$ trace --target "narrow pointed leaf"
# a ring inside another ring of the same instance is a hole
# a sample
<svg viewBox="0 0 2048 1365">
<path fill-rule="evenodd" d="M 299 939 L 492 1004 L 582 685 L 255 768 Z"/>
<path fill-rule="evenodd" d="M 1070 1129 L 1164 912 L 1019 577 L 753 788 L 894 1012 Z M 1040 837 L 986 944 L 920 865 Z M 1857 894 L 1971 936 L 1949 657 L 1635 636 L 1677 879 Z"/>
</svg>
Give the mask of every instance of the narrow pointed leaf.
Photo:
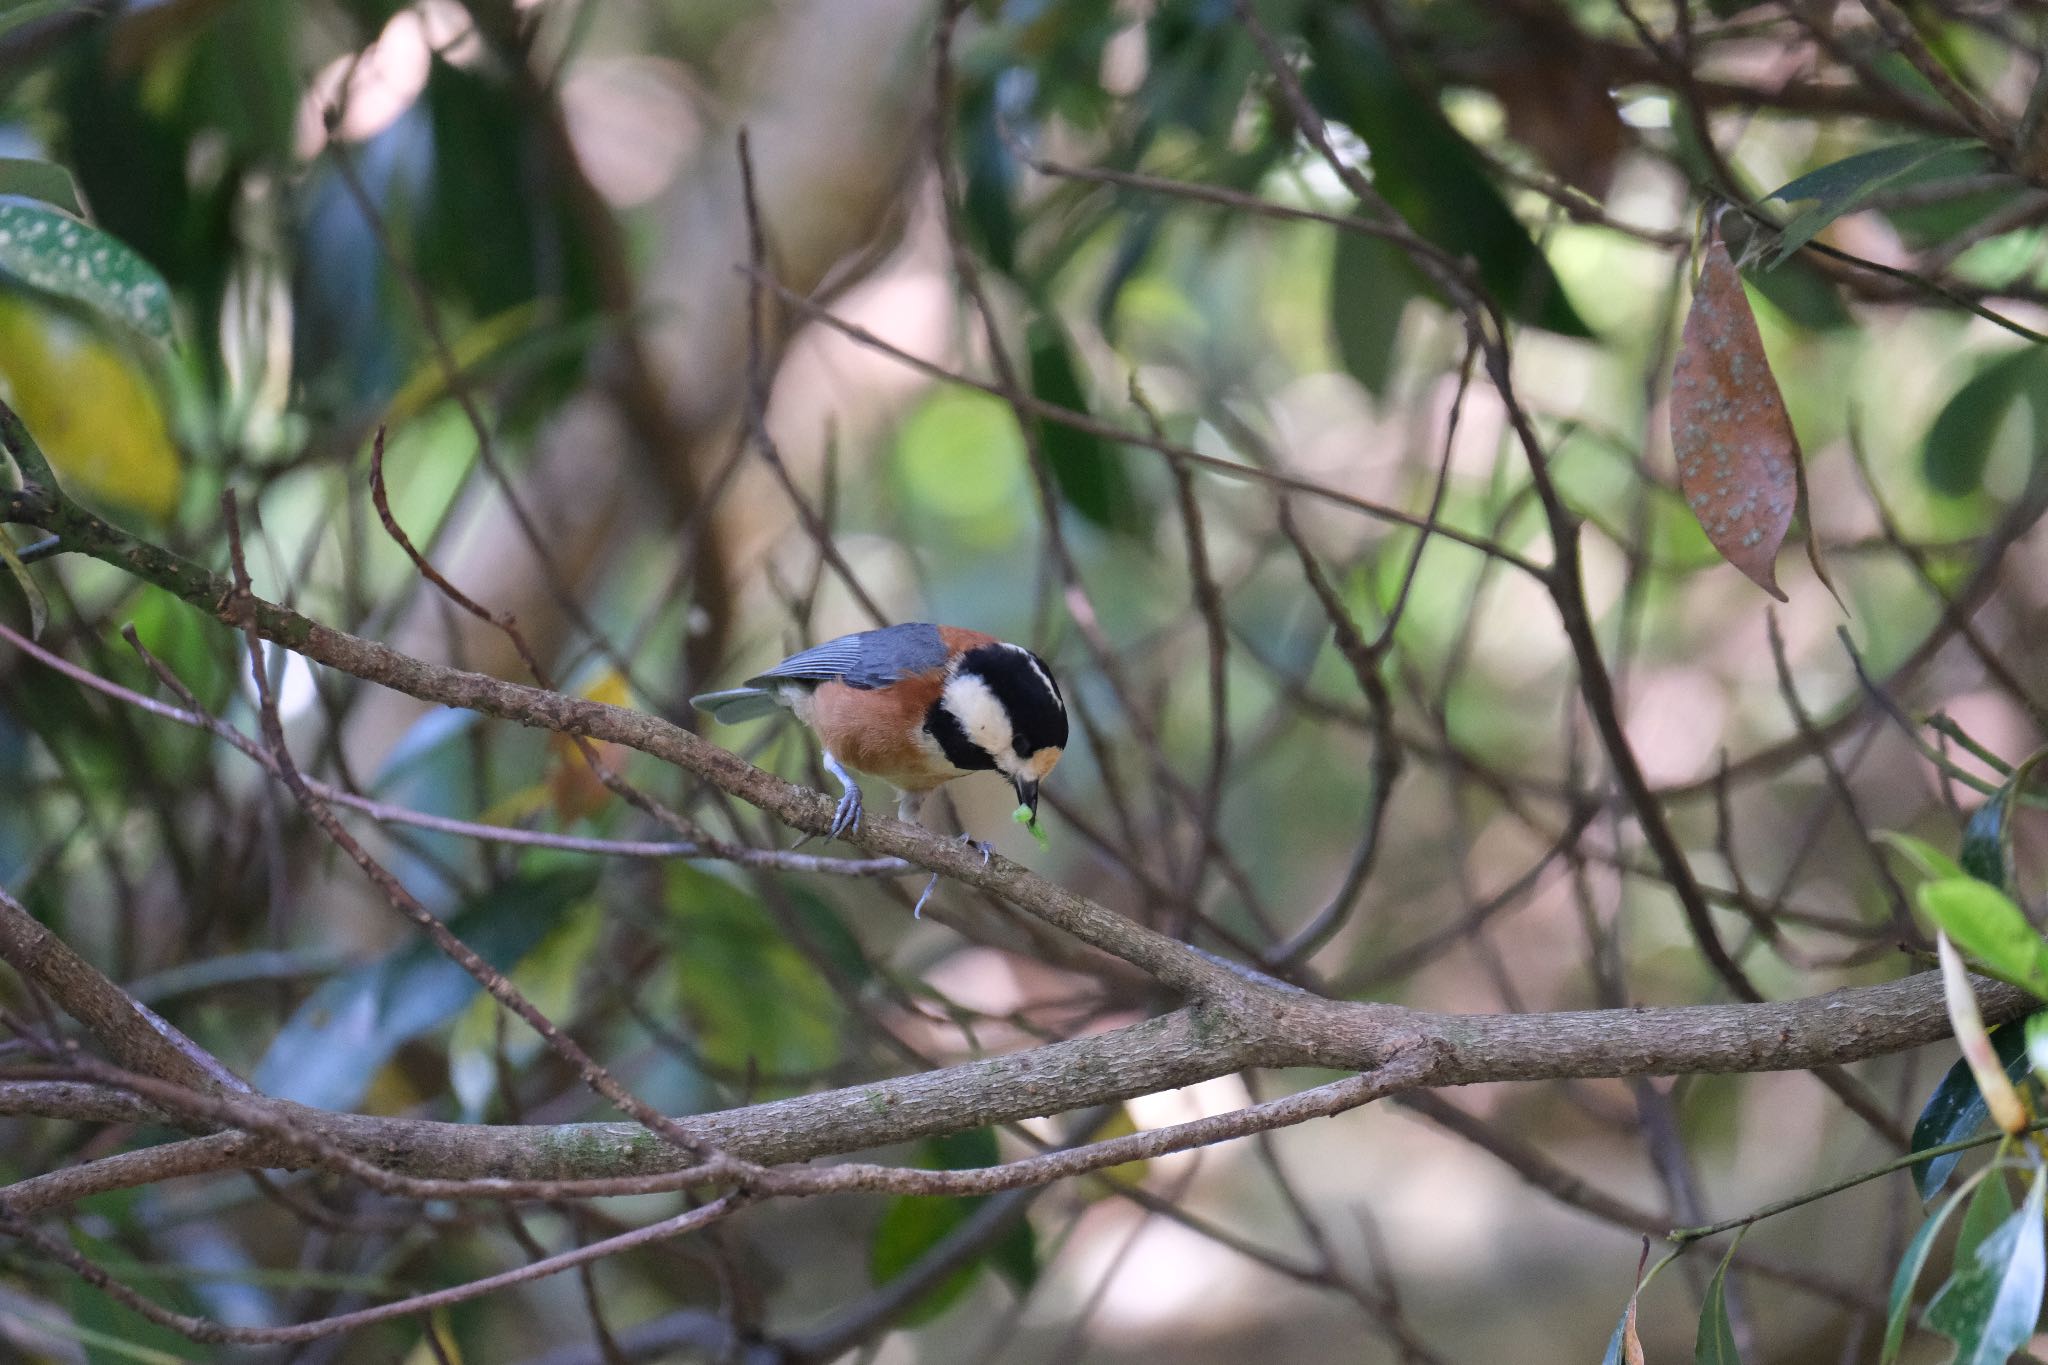
<svg viewBox="0 0 2048 1365">
<path fill-rule="evenodd" d="M 1695 1365 L 1741 1365 L 1726 1302 L 1725 1281 L 1736 1247 L 1740 1241 L 1739 1235 L 1718 1266 L 1707 1288 L 1695 1341 Z"/>
<path fill-rule="evenodd" d="M 1550 263 L 1489 176 L 1485 160 L 1444 115 L 1434 96 L 1412 87 L 1369 23 L 1337 6 L 1313 6 L 1305 17 L 1305 35 L 1315 59 L 1307 78 L 1307 92 L 1327 114 L 1352 128 L 1371 149 L 1371 173 L 1375 189 L 1420 235 L 1459 258 L 1471 258 L 1487 291 L 1517 320 L 1567 337 L 1590 338 L 1593 332 L 1576 311 Z"/>
<path fill-rule="evenodd" d="M 2031 1339 L 2042 1307 L 2044 1279 L 2048 1279 L 2048 1249 L 2044 1249 L 2044 1172 L 2036 1171 L 2022 1207 L 1982 1241 L 1967 1263 L 1960 1265 L 1929 1306 L 1925 1320 L 1928 1327 L 1957 1342 L 1955 1365 L 2001 1365 Z"/>
<path fill-rule="evenodd" d="M 1803 175 L 1765 197 L 1790 204 L 1807 200 L 1819 201 L 1793 218 L 1786 226 L 1773 264 L 1784 260 L 1839 217 L 1854 210 L 1880 190 L 1963 173 L 1980 166 L 1989 156 L 1972 138 L 1940 138 L 1903 143 L 1859 153 Z"/>
<path fill-rule="evenodd" d="M 1953 1065 L 1928 1100 L 1912 1131 L 1912 1150 L 1921 1151 L 1967 1138 L 1979 1132 L 1990 1116 L 1967 1063 L 1959 1060 Z M 1991 1032 L 1992 1045 L 2008 1075 L 2016 1081 L 2027 1073 L 2028 1064 L 2024 1028 L 2010 1023 Z M 1915 1183 L 1923 1200 L 1932 1200 L 1961 1160 L 1961 1152 L 1951 1152 L 1917 1163 L 1913 1169 Z"/>
<path fill-rule="evenodd" d="M 1644 1365 L 1644 1355 L 1637 1330 L 1637 1298 L 1632 1294 L 1615 1328 L 1602 1359 L 1601 1365 Z"/>
<path fill-rule="evenodd" d="M 1687 318 L 1673 376 L 1670 409 L 1671 435 L 1682 494 L 1713 546 L 1728 561 L 1775 598 L 1788 600 L 1775 580 L 1774 563 L 1799 501 L 1798 443 L 1735 265 L 1716 229 L 1710 227 L 1704 247 L 1702 271 Z"/>
<path fill-rule="evenodd" d="M 1964 1210 L 1953 1255 L 1959 1265 L 1973 1259 L 1977 1249 L 2011 1217 L 2014 1207 L 2011 1189 L 2006 1179 L 2004 1170 L 1994 1165 L 1978 1184 Z"/>
<path fill-rule="evenodd" d="M 2028 1120 L 2027 1109 L 1986 1032 L 1972 984 L 1961 957 L 1946 933 L 1937 934 L 1937 947 L 1946 1006 L 1956 1041 L 1986 1102 L 1988 1112 L 1999 1128 L 2009 1135 L 2023 1131 Z"/>
<path fill-rule="evenodd" d="M 1926 1219 L 1910 1241 L 1895 1272 L 1889 1296 L 1886 1331 L 1879 1365 L 1890 1365 L 1902 1347 L 1913 1290 L 1930 1256 L 1940 1230 L 1971 1193 L 1967 1185 L 1950 1197 L 1937 1212 Z"/>
</svg>

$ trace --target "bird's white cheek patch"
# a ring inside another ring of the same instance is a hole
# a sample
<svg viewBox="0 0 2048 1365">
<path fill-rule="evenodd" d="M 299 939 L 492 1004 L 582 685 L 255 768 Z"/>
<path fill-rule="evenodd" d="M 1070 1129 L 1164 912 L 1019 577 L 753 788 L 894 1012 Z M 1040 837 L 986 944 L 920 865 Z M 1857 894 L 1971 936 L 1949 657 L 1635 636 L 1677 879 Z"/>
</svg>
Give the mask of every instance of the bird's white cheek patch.
<svg viewBox="0 0 2048 1365">
<path fill-rule="evenodd" d="M 1012 730 L 1009 715 L 985 683 L 977 676 L 957 673 L 945 686 L 945 702 L 972 743 L 993 757 L 1007 753 L 1011 750 Z"/>
</svg>

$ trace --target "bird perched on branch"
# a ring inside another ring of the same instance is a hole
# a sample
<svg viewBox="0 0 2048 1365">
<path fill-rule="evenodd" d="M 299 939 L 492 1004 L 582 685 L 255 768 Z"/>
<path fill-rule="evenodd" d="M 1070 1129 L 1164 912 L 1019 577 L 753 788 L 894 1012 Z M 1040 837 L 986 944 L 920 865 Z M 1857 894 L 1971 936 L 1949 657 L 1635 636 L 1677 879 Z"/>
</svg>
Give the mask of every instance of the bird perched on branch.
<svg viewBox="0 0 2048 1365">
<path fill-rule="evenodd" d="M 787 709 L 819 735 L 827 768 L 844 789 L 829 832 L 835 838 L 857 828 L 862 814 L 862 794 L 853 770 L 885 779 L 899 791 L 899 818 L 914 821 L 926 795 L 945 782 L 976 771 L 998 771 L 1013 784 L 1021 806 L 1035 822 L 1040 784 L 1059 760 L 1068 738 L 1068 721 L 1060 689 L 1043 660 L 1029 650 L 975 630 L 911 622 L 847 635 L 797 653 L 738 688 L 695 696 L 691 704 L 723 723 L 740 723 Z"/>
</svg>

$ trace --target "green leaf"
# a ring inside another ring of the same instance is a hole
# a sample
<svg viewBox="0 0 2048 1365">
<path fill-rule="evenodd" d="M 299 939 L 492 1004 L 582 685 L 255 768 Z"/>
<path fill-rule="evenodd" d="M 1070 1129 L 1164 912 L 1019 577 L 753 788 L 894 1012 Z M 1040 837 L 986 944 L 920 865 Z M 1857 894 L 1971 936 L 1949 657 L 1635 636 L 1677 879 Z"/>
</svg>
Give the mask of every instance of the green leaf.
<svg viewBox="0 0 2048 1365">
<path fill-rule="evenodd" d="M 2048 444 L 2048 401 L 2041 396 L 2048 387 L 2048 347 L 2030 345 L 2000 355 L 1986 364 L 1956 390 L 1931 423 L 1921 443 L 1921 475 L 1933 491 L 1949 496 L 1962 497 L 1978 491 L 1996 439 L 2013 405 L 2024 396 L 2034 405 L 2036 417 L 2033 439 L 2036 458 Z"/>
<path fill-rule="evenodd" d="M 2042 1307 L 2044 1279 L 2048 1279 L 2048 1252 L 2044 1252 L 2044 1187 L 2048 1173 L 2036 1170 L 2023 1205 L 1978 1245 L 1973 1256 L 1959 1267 L 1930 1304 L 1925 1317 L 1926 1326 L 1957 1342 L 1955 1365 L 2001 1365 L 2031 1338 Z"/>
<path fill-rule="evenodd" d="M 1961 878 L 1968 875 L 1957 861 L 1925 841 L 1902 833 L 1888 831 L 1878 834 L 1879 840 L 1907 856 L 1926 877 L 1933 879 Z"/>
<path fill-rule="evenodd" d="M 998 117 L 994 92 L 996 81 L 982 81 L 964 92 L 956 128 L 964 174 L 962 198 L 963 222 L 978 253 L 997 270 L 1010 275 L 1016 274 L 1016 246 L 1021 232 L 1015 205 L 1020 170 Z"/>
<path fill-rule="evenodd" d="M 592 900 L 578 905 L 506 974 L 525 999 L 550 1018 L 560 1018 L 573 1008 L 584 968 L 599 939 L 603 923 L 602 908 Z M 481 1122 L 500 1081 L 498 1003 L 480 991 L 461 1013 L 448 1039 L 449 1085 L 459 1104 L 464 1122 Z M 502 1045 L 506 1057 L 515 1067 L 533 1056 L 545 1045 L 541 1037 L 520 1021 L 508 1026 Z"/>
<path fill-rule="evenodd" d="M 155 268 L 117 239 L 50 206 L 18 199 L 0 202 L 0 270 L 35 289 L 79 303 L 158 342 L 168 344 L 173 334 L 169 289 Z"/>
<path fill-rule="evenodd" d="M 0 157 L 0 195 L 39 200 L 53 205 L 74 216 L 83 217 L 84 213 L 73 178 L 68 170 L 57 163 L 36 159 Z"/>
<path fill-rule="evenodd" d="M 39 640 L 47 624 L 48 608 L 45 597 L 26 564 L 21 559 L 18 552 L 4 531 L 0 531 L 0 560 L 19 586 L 26 601 L 30 616 L 30 636 Z"/>
<path fill-rule="evenodd" d="M 2027 1016 L 2023 1023 L 2028 1062 L 2037 1079 L 2048 1084 L 2048 1012 L 2041 1012 Z"/>
<path fill-rule="evenodd" d="M 488 64 L 457 66 L 437 58 L 431 64 L 421 105 L 431 126 L 435 167 L 418 225 L 420 269 L 425 278 L 464 301 L 476 317 L 490 317 L 543 294 L 562 295 L 571 314 L 585 313 L 595 297 L 594 263 L 585 238 L 562 196 L 533 194 L 535 109 L 503 71 Z"/>
<path fill-rule="evenodd" d="M 898 1196 L 885 1208 L 870 1245 L 870 1274 L 875 1285 L 887 1284 L 909 1269 L 965 1221 L 987 1197 Z M 1029 1289 L 1039 1274 L 1035 1240 L 1028 1220 L 1020 1218 L 989 1251 L 969 1259 L 922 1296 L 910 1312 L 897 1320 L 900 1326 L 913 1326 L 935 1319 L 964 1294 L 984 1266 L 993 1267 L 1021 1290 Z M 998 1156 L 994 1132 L 986 1128 L 937 1137 L 920 1144 L 916 1165 L 926 1169 L 979 1169 L 997 1164 Z"/>
<path fill-rule="evenodd" d="M 1944 138 L 1911 141 L 1860 153 L 1815 170 L 1792 181 L 1764 197 L 1790 203 L 1807 200 L 1820 201 L 1795 216 L 1786 226 L 1772 264 L 1783 261 L 1836 219 L 1858 207 L 1879 191 L 1957 174 L 1982 165 L 1989 153 L 1972 139 Z M 1974 148 L 1967 156 L 1955 155 Z"/>
<path fill-rule="evenodd" d="M 329 978 L 300 1005 L 270 1046 L 251 1079 L 258 1089 L 279 1098 L 328 1109 L 353 1109 L 397 1048 L 454 1018 L 482 989 L 466 970 L 423 939 L 407 945 L 378 962 Z M 487 961 L 504 971 L 525 956 L 595 884 L 595 870 L 578 868 L 530 876 L 479 896 L 448 919 L 448 928 Z"/>
<path fill-rule="evenodd" d="M 1989 1118 L 1988 1111 L 1966 1061 L 1958 1061 L 1951 1067 L 1928 1100 L 1913 1128 L 1911 1150 L 1921 1151 L 1974 1136 Z M 2010 1078 L 2017 1083 L 2025 1076 L 2028 1066 L 2024 1028 L 2009 1023 L 1991 1031 L 1991 1041 Z M 1961 1159 L 1961 1152 L 1950 1152 L 1915 1164 L 1914 1179 L 1923 1200 L 1932 1200 Z"/>
<path fill-rule="evenodd" d="M 1088 521 L 1119 534 L 1143 537 L 1149 524 L 1120 450 L 1105 440 L 1061 423 L 1038 422 L 1039 441 L 1062 499 Z M 1035 398 L 1085 414 L 1089 407 L 1069 342 L 1056 320 L 1040 314 L 1027 328 L 1030 387 Z"/>
<path fill-rule="evenodd" d="M 1735 1251 L 1741 1240 L 1739 1235 L 1730 1246 L 1708 1284 L 1696 1335 L 1695 1350 L 1695 1365 L 1740 1365 L 1740 1356 L 1735 1343 L 1725 1298 L 1725 1279 Z"/>
<path fill-rule="evenodd" d="M 1771 269 L 1748 269 L 1743 272 L 1744 282 L 1794 324 L 1812 331 L 1828 331 L 1852 326 L 1855 320 L 1831 281 L 1803 259 L 1795 258 Z"/>
<path fill-rule="evenodd" d="M 1958 1265 L 1973 1258 L 1978 1248 L 2011 1217 L 2014 1208 L 2011 1191 L 2002 1168 L 1993 1165 L 1978 1184 L 1965 1209 L 1953 1255 Z"/>
<path fill-rule="evenodd" d="M 702 868 L 675 861 L 666 870 L 668 912 L 662 921 L 675 947 L 675 980 L 682 1010 L 706 1063 L 735 1074 L 754 1066 L 772 1073 L 807 1073 L 829 1066 L 840 1054 L 843 1043 L 843 1008 L 831 987 L 749 892 Z"/>
<path fill-rule="evenodd" d="M 1485 288 L 1510 316 L 1531 325 L 1572 337 L 1589 338 L 1594 335 L 1579 316 L 1545 257 L 1489 178 L 1480 155 L 1443 115 L 1435 100 L 1410 86 L 1368 25 L 1349 13 L 1326 14 L 1320 7 L 1309 14 L 1306 34 L 1314 61 L 1307 92 L 1328 116 L 1347 124 L 1369 145 L 1373 186 L 1419 234 L 1455 257 L 1472 257 Z"/>
<path fill-rule="evenodd" d="M 1385 239 L 1367 234 L 1339 230 L 1335 246 L 1329 291 L 1331 327 L 1339 357 L 1347 371 L 1376 397 L 1384 397 L 1393 372 L 1397 335 L 1407 304 L 1421 289 L 1414 268 L 1403 252 Z"/>
<path fill-rule="evenodd" d="M 1917 904 L 1962 950 L 1992 975 L 2048 1000 L 2048 945 L 2013 901 L 1996 887 L 1974 877 L 1940 879 L 1924 883 L 1915 891 Z"/>
<path fill-rule="evenodd" d="M 878 1222 L 870 1246 L 869 1267 L 872 1280 L 878 1286 L 895 1280 L 968 1218 L 967 1200 L 932 1196 L 900 1196 L 891 1200 Z M 980 1258 L 971 1258 L 921 1296 L 914 1305 L 896 1318 L 898 1326 L 919 1326 L 940 1316 L 968 1290 L 983 1267 Z"/>
<path fill-rule="evenodd" d="M 2007 816 L 2048 749 L 2036 751 L 2018 765 L 1996 792 L 1973 813 L 1964 830 L 1959 862 L 1967 873 L 2003 891 L 2010 890 L 2015 874 L 2012 826 Z"/>
<path fill-rule="evenodd" d="M 1936 1213 L 1926 1219 L 1910 1241 L 1894 1274 L 1889 1297 L 1887 1324 L 1879 1365 L 1890 1365 L 1902 1348 L 1912 1291 L 1931 1254 L 1939 1230 L 1972 1193 L 1968 1185 L 1951 1195 Z M 1965 1082 L 1969 1076 L 1964 1066 Z M 1989 1178 L 1987 1172 L 1979 1178 Z"/>
<path fill-rule="evenodd" d="M 73 7 L 77 0 L 14 0 L 14 3 L 0 5 L 0 35 L 4 35 L 16 28 L 60 13 Z"/>
</svg>

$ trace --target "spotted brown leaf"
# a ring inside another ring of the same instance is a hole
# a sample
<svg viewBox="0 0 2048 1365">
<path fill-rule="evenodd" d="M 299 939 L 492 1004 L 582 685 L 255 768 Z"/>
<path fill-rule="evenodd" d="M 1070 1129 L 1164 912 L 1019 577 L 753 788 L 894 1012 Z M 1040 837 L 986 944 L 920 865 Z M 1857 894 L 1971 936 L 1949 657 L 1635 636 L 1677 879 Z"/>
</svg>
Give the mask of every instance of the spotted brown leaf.
<svg viewBox="0 0 2048 1365">
<path fill-rule="evenodd" d="M 1775 598 L 1787 600 L 1774 575 L 1774 563 L 1799 501 L 1799 446 L 1736 268 L 1716 228 L 1709 227 L 1701 268 L 1672 380 L 1671 433 L 1683 495 L 1716 551 Z"/>
</svg>

